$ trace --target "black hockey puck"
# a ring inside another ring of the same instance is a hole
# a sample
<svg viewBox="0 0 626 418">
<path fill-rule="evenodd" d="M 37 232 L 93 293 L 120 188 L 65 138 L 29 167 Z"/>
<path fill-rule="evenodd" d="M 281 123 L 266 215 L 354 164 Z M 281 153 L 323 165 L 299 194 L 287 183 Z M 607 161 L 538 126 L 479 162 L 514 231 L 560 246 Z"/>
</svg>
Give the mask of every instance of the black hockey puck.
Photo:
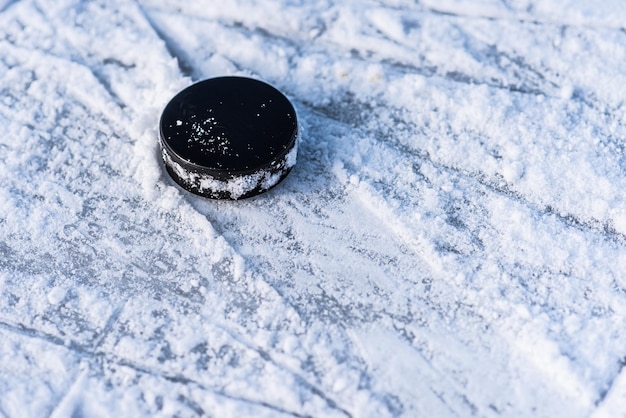
<svg viewBox="0 0 626 418">
<path fill-rule="evenodd" d="M 160 119 L 160 141 L 162 158 L 168 173 L 183 188 L 193 193 L 210 198 L 227 199 L 240 199 L 264 192 L 284 179 L 296 162 L 298 127 L 295 109 L 286 97 L 272 86 L 254 79 L 242 77 L 219 77 L 198 82 L 179 92 L 165 107 Z"/>
</svg>

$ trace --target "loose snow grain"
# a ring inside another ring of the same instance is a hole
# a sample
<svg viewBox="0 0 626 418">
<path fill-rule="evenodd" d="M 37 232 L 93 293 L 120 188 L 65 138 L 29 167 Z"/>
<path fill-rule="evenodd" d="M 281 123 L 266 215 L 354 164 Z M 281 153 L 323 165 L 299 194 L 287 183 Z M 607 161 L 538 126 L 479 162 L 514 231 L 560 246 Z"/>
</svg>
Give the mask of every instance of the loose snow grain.
<svg viewBox="0 0 626 418">
<path fill-rule="evenodd" d="M 66 289 L 62 287 L 55 287 L 51 289 L 47 295 L 47 299 L 49 303 L 53 305 L 57 305 L 63 301 L 66 297 L 67 293 L 67 289 Z"/>
</svg>

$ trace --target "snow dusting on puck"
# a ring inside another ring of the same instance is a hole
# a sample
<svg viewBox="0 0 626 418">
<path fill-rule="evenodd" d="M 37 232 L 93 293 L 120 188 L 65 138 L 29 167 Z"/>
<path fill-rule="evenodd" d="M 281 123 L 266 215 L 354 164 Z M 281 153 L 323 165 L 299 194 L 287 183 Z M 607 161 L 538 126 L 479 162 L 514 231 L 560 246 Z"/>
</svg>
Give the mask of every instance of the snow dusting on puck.
<svg viewBox="0 0 626 418">
<path fill-rule="evenodd" d="M 298 127 L 295 109 L 286 97 L 272 86 L 254 79 L 242 77 L 218 77 L 196 83 L 178 93 L 166 106 L 160 119 L 160 141 L 163 161 L 169 174 L 180 186 L 193 193 L 210 198 L 227 199 L 238 199 L 252 196 L 266 191 L 284 179 L 296 162 Z"/>
</svg>

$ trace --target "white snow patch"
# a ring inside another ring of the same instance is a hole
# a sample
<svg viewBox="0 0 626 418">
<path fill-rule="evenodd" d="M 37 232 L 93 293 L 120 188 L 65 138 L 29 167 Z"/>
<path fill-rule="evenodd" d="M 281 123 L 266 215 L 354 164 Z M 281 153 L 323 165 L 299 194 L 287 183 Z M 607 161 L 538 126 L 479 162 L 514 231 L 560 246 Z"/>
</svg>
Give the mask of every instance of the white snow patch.
<svg viewBox="0 0 626 418">
<path fill-rule="evenodd" d="M 57 287 L 54 287 L 48 292 L 47 297 L 48 302 L 53 305 L 57 305 L 63 301 L 66 298 L 67 294 L 67 290 L 65 287 L 59 286 L 55 286 Z"/>
</svg>

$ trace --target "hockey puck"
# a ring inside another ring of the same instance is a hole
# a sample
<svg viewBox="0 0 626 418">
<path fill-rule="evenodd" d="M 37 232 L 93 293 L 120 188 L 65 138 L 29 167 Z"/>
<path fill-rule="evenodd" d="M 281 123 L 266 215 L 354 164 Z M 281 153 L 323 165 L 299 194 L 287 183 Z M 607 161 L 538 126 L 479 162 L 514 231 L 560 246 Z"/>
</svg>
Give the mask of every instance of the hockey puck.
<svg viewBox="0 0 626 418">
<path fill-rule="evenodd" d="M 174 181 L 188 191 L 206 197 L 220 199 L 238 199 L 248 197 L 264 192 L 277 184 L 286 177 L 296 162 L 298 127 L 295 109 L 286 97 L 272 86 L 254 79 L 242 77 L 218 77 L 196 83 L 179 92 L 164 108 L 160 121 L 160 138 L 161 154 L 167 171 Z"/>
</svg>

